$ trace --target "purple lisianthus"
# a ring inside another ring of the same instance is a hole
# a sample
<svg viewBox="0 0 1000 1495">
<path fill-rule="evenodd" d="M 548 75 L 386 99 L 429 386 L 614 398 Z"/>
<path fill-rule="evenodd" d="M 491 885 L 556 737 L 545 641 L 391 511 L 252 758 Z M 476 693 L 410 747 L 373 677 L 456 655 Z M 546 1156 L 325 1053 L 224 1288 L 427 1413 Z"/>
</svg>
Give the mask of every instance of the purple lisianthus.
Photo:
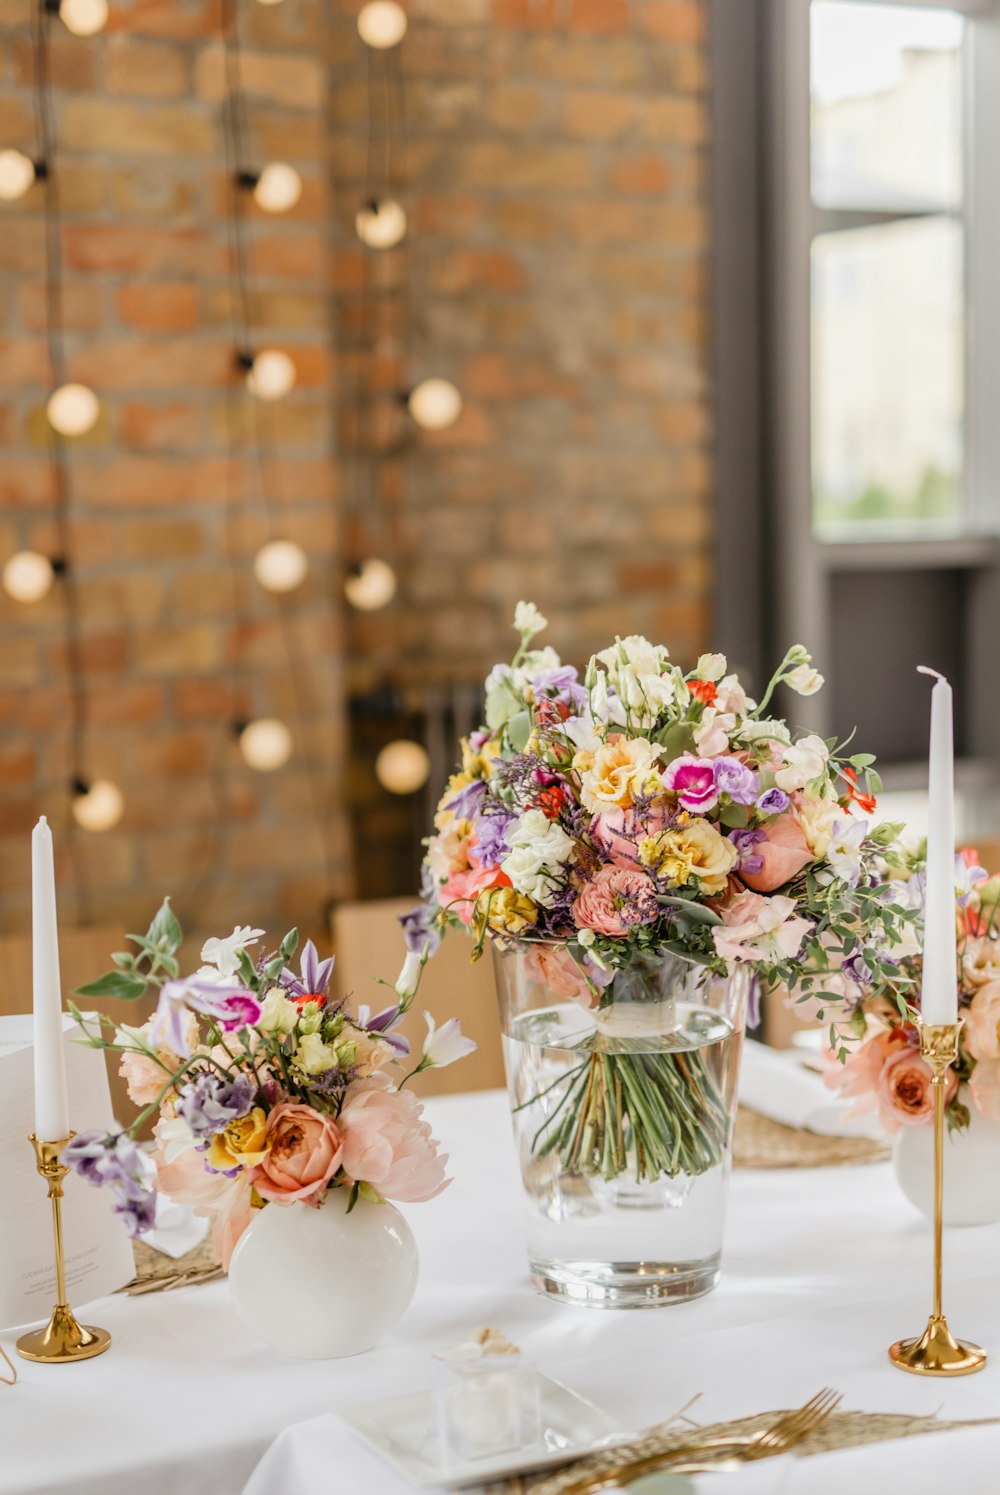
<svg viewBox="0 0 1000 1495">
<path fill-rule="evenodd" d="M 696 813 L 707 811 L 715 807 L 718 801 L 719 791 L 716 785 L 714 760 L 699 758 L 691 754 L 684 754 L 668 765 L 663 775 L 663 781 L 666 788 L 677 795 L 680 805 L 685 809 Z"/>
<path fill-rule="evenodd" d="M 280 979 L 280 985 L 293 996 L 309 996 L 316 997 L 322 1006 L 322 999 L 326 996 L 335 961 L 332 956 L 320 962 L 316 946 L 312 940 L 307 940 L 302 950 L 300 958 L 300 971 L 298 975 L 288 967 L 283 969 Z"/>
<path fill-rule="evenodd" d="M 426 947 L 429 958 L 435 954 L 441 943 L 440 931 L 437 925 L 436 910 L 428 903 L 424 902 L 419 904 L 407 913 L 398 917 L 407 950 L 420 954 Z"/>
<path fill-rule="evenodd" d="M 789 797 L 783 790 L 775 786 L 769 789 L 759 796 L 756 802 L 757 807 L 764 815 L 778 815 L 787 810 L 789 803 Z"/>
<path fill-rule="evenodd" d="M 358 1026 L 366 1031 L 377 1035 L 390 1044 L 400 1056 L 408 1055 L 410 1048 L 408 1039 L 403 1035 L 392 1031 L 401 1020 L 403 1015 L 399 1003 L 390 1006 L 371 1017 L 369 1007 L 363 1005 L 358 1008 Z"/>
<path fill-rule="evenodd" d="M 737 757 L 723 756 L 715 759 L 715 784 L 720 793 L 727 794 L 734 803 L 749 805 L 755 803 L 760 788 L 758 775 Z"/>
<path fill-rule="evenodd" d="M 764 858 L 756 852 L 756 847 L 768 838 L 763 830 L 755 829 L 739 829 L 730 832 L 728 838 L 736 849 L 739 856 L 738 870 L 753 876 L 763 870 Z"/>
<path fill-rule="evenodd" d="M 517 816 L 502 812 L 481 816 L 476 826 L 476 845 L 471 848 L 469 854 L 470 860 L 482 867 L 494 867 L 510 854 L 511 849 L 506 840 L 507 831 L 519 820 Z"/>
<path fill-rule="evenodd" d="M 186 1122 L 195 1137 L 206 1140 L 223 1131 L 230 1122 L 248 1116 L 253 1106 L 256 1087 L 248 1075 L 240 1074 L 232 1081 L 227 1081 L 214 1074 L 203 1074 L 195 1081 L 182 1087 L 176 1105 L 177 1114 Z"/>
<path fill-rule="evenodd" d="M 115 1196 L 114 1211 L 118 1214 L 130 1235 L 135 1236 L 151 1229 L 155 1223 L 157 1198 L 154 1186 L 156 1168 L 144 1151 L 125 1133 L 110 1135 L 93 1131 L 79 1134 L 64 1148 L 61 1157 L 62 1162 L 90 1185 L 110 1188 Z"/>
</svg>

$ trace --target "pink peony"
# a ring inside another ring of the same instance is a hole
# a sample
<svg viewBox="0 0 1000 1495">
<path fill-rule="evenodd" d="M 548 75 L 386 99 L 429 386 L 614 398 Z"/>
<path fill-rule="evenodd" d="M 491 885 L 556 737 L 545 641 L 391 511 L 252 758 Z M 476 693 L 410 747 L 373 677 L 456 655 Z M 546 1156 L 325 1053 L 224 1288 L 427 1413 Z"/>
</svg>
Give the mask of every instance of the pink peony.
<svg viewBox="0 0 1000 1495">
<path fill-rule="evenodd" d="M 754 844 L 753 855 L 762 859 L 763 866 L 754 873 L 741 871 L 739 875 L 746 886 L 759 893 L 770 893 L 791 880 L 797 873 L 815 859 L 799 824 L 791 813 L 785 813 L 759 827 L 766 839 Z"/>
<path fill-rule="evenodd" d="M 796 905 L 794 899 L 778 896 L 767 898 L 755 892 L 744 892 L 731 903 L 718 908 L 724 927 L 713 928 L 713 937 L 717 953 L 723 959 L 745 962 L 778 961 L 796 956 L 806 935 L 812 927 L 808 921 L 795 915 Z"/>
<path fill-rule="evenodd" d="M 424 1202 L 436 1196 L 448 1185 L 443 1171 L 448 1157 L 440 1155 L 429 1125 L 423 1119 L 423 1105 L 410 1091 L 394 1090 L 384 1077 L 377 1076 L 350 1086 L 339 1119 L 343 1134 L 343 1166 L 350 1180 L 368 1183 L 386 1199 L 405 1202 Z"/>
<path fill-rule="evenodd" d="M 1000 980 L 991 980 L 979 987 L 966 1013 L 966 1045 L 972 1056 L 978 1060 L 991 1060 L 1000 1058 Z"/>
<path fill-rule="evenodd" d="M 658 917 L 660 910 L 653 881 L 646 872 L 609 866 L 603 868 L 585 885 L 573 904 L 573 917 L 578 928 L 613 937 L 625 936 L 638 924 L 651 922 Z"/>
<path fill-rule="evenodd" d="M 634 810 L 615 807 L 598 813 L 592 822 L 591 833 L 598 846 L 612 863 L 620 867 L 635 868 L 639 861 L 637 847 L 639 842 L 666 829 L 669 822 L 669 809 L 663 799 L 654 799 L 642 815 Z"/>
<path fill-rule="evenodd" d="M 270 1202 L 286 1204 L 298 1201 L 319 1205 L 328 1185 L 341 1163 L 344 1149 L 344 1140 L 336 1123 L 329 1117 L 304 1104 L 285 1103 L 276 1107 L 268 1117 L 267 1133 L 268 1153 L 261 1163 L 249 1171 L 249 1177 L 260 1196 Z"/>
<path fill-rule="evenodd" d="M 596 1007 L 600 999 L 600 990 L 613 979 L 612 973 L 603 971 L 585 958 L 583 970 L 567 949 L 556 945 L 539 945 L 530 948 L 527 957 L 528 968 L 533 978 L 547 987 L 554 996 L 578 1001 L 590 1007 Z"/>
<path fill-rule="evenodd" d="M 692 754 L 685 753 L 668 765 L 663 774 L 663 782 L 666 788 L 676 794 L 682 807 L 693 812 L 704 812 L 713 808 L 718 803 L 718 792 L 715 780 L 715 765 L 711 759 L 697 757 Z"/>
</svg>

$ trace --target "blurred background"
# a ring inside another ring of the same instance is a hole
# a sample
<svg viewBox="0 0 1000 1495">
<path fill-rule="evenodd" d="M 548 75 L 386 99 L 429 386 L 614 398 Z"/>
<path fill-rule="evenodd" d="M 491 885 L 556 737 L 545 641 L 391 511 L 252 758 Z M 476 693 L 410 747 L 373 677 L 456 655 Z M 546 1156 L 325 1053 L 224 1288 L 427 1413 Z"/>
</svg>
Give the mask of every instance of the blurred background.
<svg viewBox="0 0 1000 1495">
<path fill-rule="evenodd" d="M 165 892 L 195 939 L 251 922 L 278 934 L 294 922 L 325 944 L 343 911 L 416 893 L 421 843 L 460 736 L 479 723 L 483 675 L 512 651 L 514 602 L 533 598 L 552 622 L 545 639 L 576 664 L 618 633 L 645 632 L 685 665 L 712 647 L 759 686 L 792 640 L 811 648 L 829 688 L 795 706 L 800 723 L 878 753 L 888 789 L 882 807 L 921 830 L 929 697 L 915 664 L 945 670 L 956 687 L 962 839 L 993 838 L 999 824 L 994 641 L 1000 631 L 998 349 L 1000 19 L 995 6 L 776 0 L 382 0 L 0 0 L 0 567 L 0 938 L 25 953 L 30 922 L 29 830 L 41 812 L 55 827 L 67 985 L 97 973 L 125 929 L 143 928 Z M 394 974 L 400 947 L 386 920 L 355 937 L 354 968 Z"/>
</svg>

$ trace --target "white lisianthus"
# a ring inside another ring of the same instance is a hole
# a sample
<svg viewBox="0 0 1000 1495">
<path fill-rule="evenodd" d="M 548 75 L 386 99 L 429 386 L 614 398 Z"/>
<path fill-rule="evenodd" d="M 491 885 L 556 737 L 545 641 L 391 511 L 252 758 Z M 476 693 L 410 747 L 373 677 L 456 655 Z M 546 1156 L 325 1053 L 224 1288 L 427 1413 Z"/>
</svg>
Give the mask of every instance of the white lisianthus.
<svg viewBox="0 0 1000 1495">
<path fill-rule="evenodd" d="M 517 826 L 508 832 L 506 838 L 511 850 L 501 865 L 514 888 L 545 908 L 551 905 L 558 879 L 553 870 L 561 868 L 573 854 L 575 843 L 557 823 L 548 819 L 540 809 L 530 809 L 523 814 Z"/>
<path fill-rule="evenodd" d="M 719 653 L 706 653 L 698 657 L 695 672 L 698 678 L 714 682 L 719 682 L 726 673 L 727 667 L 727 661 L 725 656 Z"/>
<path fill-rule="evenodd" d="M 419 987 L 423 969 L 429 957 L 429 946 L 426 942 L 420 951 L 408 951 L 395 985 L 395 990 L 401 1004 L 408 1005 L 414 998 Z"/>
<path fill-rule="evenodd" d="M 753 742 L 763 739 L 768 739 L 789 745 L 791 735 L 788 726 L 782 721 L 778 719 L 749 719 L 740 724 L 738 736 L 745 741 Z"/>
<path fill-rule="evenodd" d="M 548 627 L 548 621 L 533 602 L 528 602 L 521 600 L 516 605 L 513 625 L 515 630 L 527 641 Z"/>
<path fill-rule="evenodd" d="M 810 696 L 818 692 L 825 683 L 823 675 L 809 664 L 800 664 L 785 677 L 785 682 L 793 691 L 802 696 Z"/>
<path fill-rule="evenodd" d="M 794 743 L 790 743 L 785 750 L 785 766 L 775 773 L 775 781 L 778 787 L 788 792 L 803 788 L 810 782 L 826 775 L 829 750 L 824 740 L 815 735 L 809 735 Z"/>
<path fill-rule="evenodd" d="M 250 945 L 255 943 L 266 932 L 262 929 L 258 929 L 247 926 L 242 927 L 236 926 L 230 936 L 223 938 L 210 938 L 204 943 L 201 953 L 201 960 L 213 966 L 224 976 L 232 976 L 238 971 L 240 954 Z"/>
<path fill-rule="evenodd" d="M 676 689 L 667 648 L 653 645 L 641 635 L 633 635 L 617 640 L 615 644 L 592 657 L 591 668 L 596 669 L 595 660 L 605 666 L 608 688 L 618 696 L 629 715 L 640 723 L 650 723 L 675 699 Z M 595 703 L 594 715 L 601 715 Z"/>
<path fill-rule="evenodd" d="M 317 1032 L 302 1037 L 295 1052 L 294 1063 L 307 1074 L 314 1075 L 322 1074 L 338 1066 L 338 1059 L 334 1048 L 325 1044 Z"/>
<path fill-rule="evenodd" d="M 293 1031 L 299 1016 L 296 1006 L 287 996 L 281 987 L 273 986 L 265 996 L 257 1026 L 262 1032 L 287 1034 Z"/>
<path fill-rule="evenodd" d="M 838 877 L 852 886 L 856 885 L 862 869 L 862 845 L 869 828 L 866 820 L 845 817 L 834 824 L 826 854 L 828 862 Z"/>
<path fill-rule="evenodd" d="M 476 1043 L 461 1033 L 458 1019 L 449 1019 L 438 1029 L 431 1014 L 424 1011 L 428 1030 L 423 1047 L 420 1068 L 445 1067 L 475 1051 L 477 1047 Z"/>
</svg>

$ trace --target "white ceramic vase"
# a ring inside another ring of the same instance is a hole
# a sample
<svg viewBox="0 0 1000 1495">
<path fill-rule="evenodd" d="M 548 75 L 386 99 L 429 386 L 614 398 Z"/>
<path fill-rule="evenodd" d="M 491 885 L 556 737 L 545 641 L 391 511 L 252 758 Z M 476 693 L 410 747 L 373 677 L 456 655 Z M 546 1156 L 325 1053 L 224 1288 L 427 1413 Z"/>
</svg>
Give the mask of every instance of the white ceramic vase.
<svg viewBox="0 0 1000 1495">
<path fill-rule="evenodd" d="M 943 1218 L 945 1224 L 955 1226 L 992 1224 L 1000 1220 L 1000 1122 L 983 1117 L 967 1094 L 961 1097 L 970 1110 L 970 1124 L 966 1130 L 950 1133 L 945 1129 Z M 914 1206 L 930 1220 L 933 1216 L 933 1126 L 926 1125 L 917 1127 L 901 1127 L 895 1138 L 893 1148 L 893 1166 L 902 1191 Z"/>
<path fill-rule="evenodd" d="M 245 1327 L 277 1351 L 294 1358 L 329 1359 L 356 1355 L 369 1349 L 401 1318 L 413 1297 L 418 1273 L 418 1253 L 411 1231 L 401 1214 L 389 1203 L 375 1204 L 360 1198 L 348 1216 L 348 1190 L 332 1189 L 319 1209 L 298 1203 L 286 1206 L 272 1204 L 257 1212 L 236 1245 L 229 1268 L 230 1294 Z"/>
</svg>

